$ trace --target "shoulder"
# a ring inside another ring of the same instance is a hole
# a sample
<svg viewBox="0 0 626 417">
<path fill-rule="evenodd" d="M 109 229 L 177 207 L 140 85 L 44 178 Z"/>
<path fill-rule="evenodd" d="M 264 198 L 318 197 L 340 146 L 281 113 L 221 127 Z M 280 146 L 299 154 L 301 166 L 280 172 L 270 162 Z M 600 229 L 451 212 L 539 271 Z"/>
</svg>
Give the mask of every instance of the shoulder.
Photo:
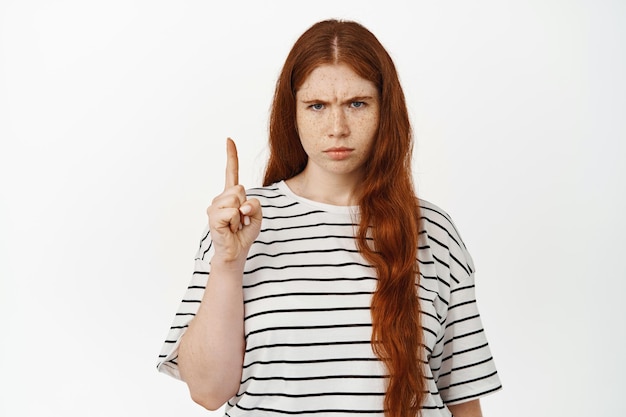
<svg viewBox="0 0 626 417">
<path fill-rule="evenodd" d="M 463 276 L 468 276 L 475 271 L 472 259 L 461 237 L 460 232 L 449 214 L 438 206 L 426 200 L 419 199 L 420 213 L 420 248 L 426 248 L 436 254 L 435 259 L 448 268 L 460 281 Z"/>
<path fill-rule="evenodd" d="M 282 184 L 283 183 L 277 183 L 266 186 L 246 189 L 247 198 L 255 198 L 259 200 L 263 209 L 274 209 L 287 208 L 296 205 L 296 203 L 291 196 L 286 193 Z"/>
<path fill-rule="evenodd" d="M 249 188 L 245 191 L 248 197 L 253 197 L 265 200 L 270 200 L 279 198 L 286 197 L 280 188 L 279 184 L 273 184 L 268 186 Z"/>
<path fill-rule="evenodd" d="M 420 215 L 420 232 L 425 232 L 433 236 L 438 236 L 445 237 L 446 240 L 451 240 L 464 249 L 465 247 L 460 234 L 450 215 L 440 207 L 426 200 L 419 199 Z"/>
</svg>

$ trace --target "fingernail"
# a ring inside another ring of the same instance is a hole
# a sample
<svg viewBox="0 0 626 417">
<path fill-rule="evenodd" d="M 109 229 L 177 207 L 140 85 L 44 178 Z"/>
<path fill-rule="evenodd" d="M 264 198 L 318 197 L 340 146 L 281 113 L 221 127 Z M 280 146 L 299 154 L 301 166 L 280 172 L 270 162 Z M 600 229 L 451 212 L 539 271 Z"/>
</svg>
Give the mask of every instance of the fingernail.
<svg viewBox="0 0 626 417">
<path fill-rule="evenodd" d="M 248 205 L 244 205 L 242 206 L 241 206 L 239 210 L 240 210 L 241 214 L 245 215 L 250 213 L 252 207 Z"/>
<path fill-rule="evenodd" d="M 249 225 L 251 221 L 249 216 L 244 216 L 243 221 L 244 219 L 244 225 Z"/>
</svg>

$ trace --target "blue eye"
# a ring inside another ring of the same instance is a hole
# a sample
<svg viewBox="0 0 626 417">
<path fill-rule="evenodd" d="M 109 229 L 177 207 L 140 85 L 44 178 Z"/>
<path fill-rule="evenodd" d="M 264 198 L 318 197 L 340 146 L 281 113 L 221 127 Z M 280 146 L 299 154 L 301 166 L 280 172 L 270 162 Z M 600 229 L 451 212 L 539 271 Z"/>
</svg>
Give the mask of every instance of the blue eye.
<svg viewBox="0 0 626 417">
<path fill-rule="evenodd" d="M 316 103 L 309 106 L 314 110 L 322 110 L 324 107 L 324 105 L 320 103 Z"/>
<path fill-rule="evenodd" d="M 365 103 L 361 101 L 354 101 L 356 102 L 352 102 L 351 105 L 354 108 L 360 108 L 365 106 Z"/>
</svg>

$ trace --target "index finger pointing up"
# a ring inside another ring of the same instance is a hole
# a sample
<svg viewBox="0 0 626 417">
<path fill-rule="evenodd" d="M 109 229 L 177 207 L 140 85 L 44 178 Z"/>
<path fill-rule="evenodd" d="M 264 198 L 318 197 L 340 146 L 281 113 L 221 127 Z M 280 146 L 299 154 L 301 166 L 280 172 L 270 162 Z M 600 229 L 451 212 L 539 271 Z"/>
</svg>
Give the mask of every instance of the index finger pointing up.
<svg viewBox="0 0 626 417">
<path fill-rule="evenodd" d="M 225 178 L 225 189 L 234 186 L 238 184 L 238 159 L 236 146 L 234 142 L 231 138 L 227 138 L 227 158 Z"/>
</svg>

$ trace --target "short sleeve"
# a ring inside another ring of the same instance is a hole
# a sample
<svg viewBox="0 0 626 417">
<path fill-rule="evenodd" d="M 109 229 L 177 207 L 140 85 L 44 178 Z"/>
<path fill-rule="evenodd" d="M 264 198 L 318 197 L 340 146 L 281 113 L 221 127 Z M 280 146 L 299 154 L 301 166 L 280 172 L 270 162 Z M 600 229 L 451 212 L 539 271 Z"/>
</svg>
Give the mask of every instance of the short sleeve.
<svg viewBox="0 0 626 417">
<path fill-rule="evenodd" d="M 444 345 L 441 366 L 437 381 L 437 385 L 441 396 L 446 404 L 452 404 L 466 402 L 483 396 L 500 389 L 501 385 L 478 311 L 475 295 L 474 274 L 470 273 L 468 277 L 451 286 L 447 315 L 443 329 L 443 339 L 439 342 Z"/>
<path fill-rule="evenodd" d="M 195 259 L 194 269 L 190 283 L 181 302 L 163 345 L 158 359 L 157 368 L 159 371 L 178 379 L 181 379 L 177 362 L 178 354 L 178 349 L 181 338 L 187 329 L 190 322 L 197 312 L 205 290 L 210 270 L 210 262 L 213 246 L 210 238 L 210 234 L 207 227 L 204 232 Z"/>
<path fill-rule="evenodd" d="M 429 360 L 429 367 L 436 389 L 442 402 L 450 405 L 473 400 L 500 389 L 501 385 L 487 340 L 478 309 L 475 294 L 475 266 L 471 256 L 450 216 L 440 208 L 421 199 L 422 226 L 419 257 L 422 278 L 420 283 L 425 299 L 430 301 L 423 306 L 431 313 L 426 316 L 424 323 L 429 332 L 425 332 L 427 345 L 432 348 Z"/>
</svg>

